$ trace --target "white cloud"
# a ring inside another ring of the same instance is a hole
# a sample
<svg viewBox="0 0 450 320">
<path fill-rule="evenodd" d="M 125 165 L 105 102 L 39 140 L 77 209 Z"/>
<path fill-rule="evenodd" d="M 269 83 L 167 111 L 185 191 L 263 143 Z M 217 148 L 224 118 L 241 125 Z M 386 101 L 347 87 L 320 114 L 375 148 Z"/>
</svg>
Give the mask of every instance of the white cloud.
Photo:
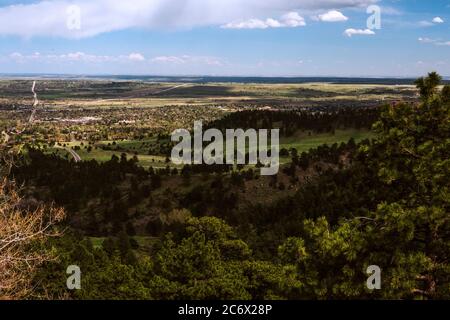
<svg viewBox="0 0 450 320">
<path fill-rule="evenodd" d="M 424 43 L 435 43 L 436 41 L 436 40 L 425 37 L 423 37 L 425 38 L 422 37 L 418 38 L 418 41 Z"/>
<path fill-rule="evenodd" d="M 300 16 L 297 12 L 290 12 L 282 16 L 281 21 L 282 21 L 282 25 L 289 27 L 296 27 L 305 26 L 306 24 L 304 18 Z"/>
<path fill-rule="evenodd" d="M 8 56 L 12 59 L 16 60 L 23 59 L 23 55 L 17 52 L 13 52 L 15 53 L 12 53 Z"/>
<path fill-rule="evenodd" d="M 180 57 L 172 56 L 159 56 L 152 59 L 151 60 L 152 62 L 161 63 L 168 63 L 181 64 L 185 63 L 185 59 L 184 59 Z"/>
<path fill-rule="evenodd" d="M 354 35 L 375 35 L 375 32 L 369 29 L 357 29 L 349 28 L 351 29 L 346 29 L 344 33 L 346 36 L 351 37 Z"/>
<path fill-rule="evenodd" d="M 227 64 L 221 58 L 206 56 L 192 56 L 188 55 L 172 56 L 168 55 L 164 56 L 157 56 L 152 58 L 146 59 L 142 53 L 131 53 L 127 55 L 119 55 L 115 56 L 90 54 L 82 52 L 74 52 L 58 54 L 42 54 L 37 52 L 32 54 L 24 54 L 17 52 L 13 52 L 6 58 L 17 63 L 37 62 L 54 64 L 58 63 L 67 64 L 75 64 L 79 65 L 83 64 L 88 65 L 102 63 L 117 63 L 129 65 L 143 66 L 150 65 L 159 65 L 174 66 L 181 65 L 212 66 L 219 67 Z"/>
<path fill-rule="evenodd" d="M 239 21 L 228 23 L 222 26 L 222 28 L 229 29 L 262 29 L 273 28 L 292 27 L 290 28 L 298 27 L 307 25 L 304 18 L 300 16 L 297 12 L 290 12 L 282 16 L 280 20 L 272 19 L 274 18 L 268 18 L 264 20 L 256 19 L 251 19 L 244 21 Z"/>
<path fill-rule="evenodd" d="M 436 17 L 431 20 L 432 21 L 423 20 L 419 22 L 419 26 L 424 27 L 429 27 L 434 26 L 438 24 L 441 24 L 445 22 L 441 17 Z"/>
<path fill-rule="evenodd" d="M 329 22 L 336 22 L 347 21 L 348 19 L 348 17 L 347 17 L 340 12 L 336 10 L 331 10 L 324 14 L 320 14 L 318 17 L 320 21 Z"/>
<path fill-rule="evenodd" d="M 266 23 L 269 27 L 276 28 L 282 27 L 282 24 L 278 21 L 274 19 L 270 18 L 269 17 L 266 21 Z"/>
<path fill-rule="evenodd" d="M 145 58 L 142 54 L 138 53 L 131 53 L 128 57 L 129 60 L 134 61 L 145 61 Z"/>
<path fill-rule="evenodd" d="M 151 59 L 150 58 L 150 62 L 158 64 L 169 64 L 173 65 L 190 64 L 197 64 L 213 66 L 221 66 L 224 64 L 220 59 L 215 57 L 201 56 L 195 56 L 183 55 L 181 56 L 158 56 Z"/>
<path fill-rule="evenodd" d="M 432 22 L 438 24 L 444 23 L 444 20 L 443 19 L 439 17 L 434 17 L 436 18 L 433 18 Z"/>
<path fill-rule="evenodd" d="M 257 19 L 250 19 L 246 21 L 238 21 L 229 23 L 222 26 L 222 28 L 227 29 L 265 29 L 270 27 L 270 21 L 268 20 L 274 20 L 272 19 L 268 19 L 265 21 Z M 275 20 L 273 21 L 277 24 L 279 24 L 279 22 Z"/>
<path fill-rule="evenodd" d="M 24 37 L 43 36 L 74 38 L 90 37 L 103 33 L 134 28 L 164 29 L 187 28 L 216 25 L 223 25 L 233 21 L 247 21 L 252 18 L 257 25 L 261 21 L 269 27 L 275 27 L 278 22 L 287 26 L 300 26 L 305 23 L 297 17 L 283 21 L 265 19 L 267 17 L 280 16 L 287 12 L 306 10 L 325 10 L 363 7 L 378 2 L 378 0 L 232 0 L 135 0 L 131 3 L 121 0 L 53 0 L 0 7 L 0 35 L 15 35 Z M 69 7 L 74 5 L 80 7 L 80 28 L 68 28 L 71 17 Z"/>
<path fill-rule="evenodd" d="M 433 22 L 422 20 L 424 21 L 420 21 L 419 24 L 419 26 L 424 27 L 429 27 L 434 26 L 434 23 Z"/>
<path fill-rule="evenodd" d="M 443 41 L 440 39 L 434 39 L 423 37 L 421 37 L 417 39 L 419 42 L 429 44 L 433 44 L 437 46 L 450 46 L 450 41 Z"/>
<path fill-rule="evenodd" d="M 94 63 L 115 62 L 141 62 L 146 60 L 143 55 L 139 53 L 132 53 L 128 55 L 111 56 L 105 55 L 99 55 L 89 54 L 82 52 L 73 52 L 61 54 L 41 54 L 37 52 L 27 55 L 16 52 L 9 54 L 10 59 L 16 62 L 24 62 L 36 60 L 40 62 L 49 62 L 47 63 L 61 62 L 65 63 L 72 62 Z"/>
</svg>

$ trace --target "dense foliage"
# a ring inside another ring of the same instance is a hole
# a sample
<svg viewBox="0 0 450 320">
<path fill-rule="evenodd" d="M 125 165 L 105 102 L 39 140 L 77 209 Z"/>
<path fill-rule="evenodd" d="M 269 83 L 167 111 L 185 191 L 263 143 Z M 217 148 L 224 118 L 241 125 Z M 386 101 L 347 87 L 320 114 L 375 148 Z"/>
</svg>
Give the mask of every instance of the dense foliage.
<svg viewBox="0 0 450 320">
<path fill-rule="evenodd" d="M 417 82 L 422 98 L 421 104 L 399 104 L 385 106 L 374 127 L 378 138 L 356 145 L 352 140 L 347 144 L 323 147 L 300 155 L 291 150 L 292 164 L 283 168 L 284 174 L 293 179 L 309 170 L 314 170 L 314 175 L 304 180 L 298 190 L 271 202 L 244 203 L 237 194 L 244 181 L 256 179 L 248 170 L 231 174 L 206 172 L 190 168 L 181 172 L 165 171 L 157 172 L 140 169 L 132 160 L 116 159 L 102 165 L 95 163 L 74 164 L 63 160 L 52 159 L 50 167 L 42 153 L 29 154 L 39 163 L 38 167 L 24 165 L 15 171 L 15 176 L 26 182 L 31 176 L 38 185 L 45 185 L 52 189 L 48 196 L 75 212 L 80 203 L 74 200 L 73 192 L 84 198 L 93 193 L 113 206 L 104 206 L 108 214 L 87 227 L 85 223 L 76 223 L 77 216 L 71 217 L 77 231 L 52 242 L 51 246 L 61 255 L 59 261 L 47 263 L 34 280 L 40 284 L 40 296 L 65 297 L 84 299 L 343 299 L 349 298 L 430 299 L 450 298 L 450 187 L 450 110 L 449 87 L 438 90 L 439 76 L 433 73 Z M 204 184 L 185 188 L 184 194 L 170 194 L 161 205 L 168 207 L 169 214 L 158 217 L 158 223 L 150 221 L 145 232 L 154 237 L 154 243 L 146 250 L 134 239 L 135 230 L 125 224 L 129 215 L 127 203 L 135 203 L 139 197 L 162 197 L 161 181 L 174 177 L 188 186 L 194 174 L 201 175 Z M 70 264 L 78 264 L 83 271 L 82 290 L 68 293 L 65 287 L 65 267 Z M 366 288 L 366 268 L 375 264 L 382 269 L 382 289 L 372 291 Z M 266 121 L 273 123 L 290 121 L 291 117 L 268 112 Z M 122 199 L 123 192 L 113 186 L 123 180 L 129 181 L 129 198 Z M 107 220 L 117 221 L 111 229 L 101 230 L 94 225 Z M 88 235 L 102 235 L 107 238 L 99 245 L 94 245 Z M 250 113 L 243 124 L 251 125 L 254 114 Z M 77 219 L 85 220 L 90 211 Z M 282 183 L 272 184 L 279 189 Z M 66 184 L 73 190 L 71 195 Z"/>
</svg>

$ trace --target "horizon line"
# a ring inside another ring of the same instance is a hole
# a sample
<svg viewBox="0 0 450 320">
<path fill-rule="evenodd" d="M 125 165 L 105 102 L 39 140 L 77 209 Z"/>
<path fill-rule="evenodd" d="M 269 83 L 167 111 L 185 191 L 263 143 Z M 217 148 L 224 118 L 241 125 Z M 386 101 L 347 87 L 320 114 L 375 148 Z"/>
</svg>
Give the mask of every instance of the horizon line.
<svg viewBox="0 0 450 320">
<path fill-rule="evenodd" d="M 0 78 L 11 77 L 19 78 L 22 77 L 43 76 L 52 77 L 50 76 L 63 77 L 109 77 L 140 77 L 163 78 L 183 78 L 181 77 L 190 78 L 258 78 L 275 79 L 279 78 L 284 79 L 294 79 L 321 78 L 325 79 L 329 78 L 346 79 L 381 79 L 404 80 L 416 79 L 422 75 L 417 76 L 412 75 L 406 76 L 373 75 L 224 75 L 192 74 L 166 75 L 162 74 L 128 74 L 100 73 L 96 74 L 80 73 L 45 73 L 41 72 L 37 73 L 19 73 L 21 72 L 13 73 L 0 73 Z M 450 80 L 450 75 L 442 75 L 444 80 Z"/>
</svg>

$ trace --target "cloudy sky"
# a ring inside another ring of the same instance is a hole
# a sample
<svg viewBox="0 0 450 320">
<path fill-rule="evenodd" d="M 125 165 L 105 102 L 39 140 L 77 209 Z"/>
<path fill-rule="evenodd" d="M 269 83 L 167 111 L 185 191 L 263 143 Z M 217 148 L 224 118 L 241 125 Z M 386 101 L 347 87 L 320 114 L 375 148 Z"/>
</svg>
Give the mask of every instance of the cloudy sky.
<svg viewBox="0 0 450 320">
<path fill-rule="evenodd" d="M 175 75 L 283 76 L 391 76 L 398 77 L 417 76 L 431 70 L 436 70 L 446 76 L 450 76 L 450 0 L 198 0 L 44 0 L 0 0 L 0 73 L 116 74 Z"/>
</svg>

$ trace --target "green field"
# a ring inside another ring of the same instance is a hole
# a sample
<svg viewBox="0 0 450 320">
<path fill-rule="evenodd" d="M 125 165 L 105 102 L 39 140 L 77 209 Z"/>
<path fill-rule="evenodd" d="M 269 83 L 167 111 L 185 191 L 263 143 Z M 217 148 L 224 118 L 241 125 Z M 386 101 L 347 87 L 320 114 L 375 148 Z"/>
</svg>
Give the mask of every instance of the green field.
<svg viewBox="0 0 450 320">
<path fill-rule="evenodd" d="M 137 156 L 140 165 L 146 168 L 151 166 L 155 168 L 164 168 L 168 165 L 172 167 L 180 167 L 170 162 L 166 162 L 166 157 L 161 155 L 148 155 L 148 147 L 155 143 L 157 139 L 149 139 L 147 140 L 128 140 L 115 142 L 114 147 L 119 147 L 120 149 L 115 151 L 101 149 L 102 146 L 112 145 L 113 141 L 102 141 L 93 146 L 91 151 L 88 151 L 86 142 L 75 142 L 67 143 L 66 146 L 73 149 L 80 146 L 80 149 L 76 151 L 83 161 L 95 160 L 101 162 L 109 161 L 113 155 L 120 157 L 122 153 L 126 154 L 128 159 Z M 309 132 L 298 132 L 294 135 L 290 137 L 285 137 L 280 139 L 280 150 L 284 148 L 288 150 L 293 148 L 297 149 L 298 153 L 306 152 L 325 144 L 330 146 L 336 143 L 338 144 L 347 142 L 352 138 L 357 142 L 374 137 L 374 132 L 363 130 L 349 129 L 351 130 L 338 130 L 333 134 L 329 133 L 317 134 L 309 134 Z M 62 157 L 71 159 L 71 157 L 67 151 L 60 147 L 58 148 L 48 148 L 45 153 L 54 153 Z M 282 164 L 290 162 L 290 157 L 285 157 L 280 160 Z"/>
<path fill-rule="evenodd" d="M 327 144 L 328 145 L 332 145 L 336 143 L 348 142 L 352 137 L 357 143 L 366 139 L 370 139 L 374 137 L 374 133 L 370 131 L 364 130 L 358 130 L 336 130 L 335 134 L 323 133 L 325 134 L 314 134 L 310 136 L 305 132 L 299 133 L 292 137 L 282 138 L 280 142 L 280 149 L 283 148 L 288 149 L 295 148 L 299 153 L 306 152 L 321 145 Z"/>
<path fill-rule="evenodd" d="M 134 158 L 135 154 L 133 153 L 117 151 L 103 150 L 99 148 L 88 151 L 87 149 L 82 148 L 76 151 L 83 161 L 95 160 L 99 162 L 105 162 L 110 160 L 114 155 L 120 158 L 122 153 L 126 154 L 128 159 Z M 176 166 L 166 162 L 166 158 L 162 156 L 154 155 L 149 155 L 139 154 L 137 155 L 140 165 L 147 168 L 151 166 L 157 168 L 165 168 L 167 165 Z M 45 153 L 54 153 L 64 158 L 72 158 L 66 150 L 58 148 L 49 148 Z M 73 143 L 68 145 L 72 147 L 80 143 Z"/>
</svg>

